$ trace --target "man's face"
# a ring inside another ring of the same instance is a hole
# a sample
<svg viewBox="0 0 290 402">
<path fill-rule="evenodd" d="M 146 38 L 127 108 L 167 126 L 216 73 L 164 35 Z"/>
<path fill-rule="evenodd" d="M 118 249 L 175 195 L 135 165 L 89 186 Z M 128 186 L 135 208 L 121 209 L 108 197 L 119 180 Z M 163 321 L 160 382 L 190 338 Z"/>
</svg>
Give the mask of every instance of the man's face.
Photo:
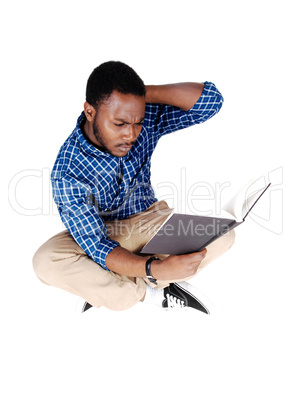
<svg viewBox="0 0 290 402">
<path fill-rule="evenodd" d="M 135 142 L 141 131 L 145 113 L 145 97 L 132 95 L 133 94 L 124 94 L 114 91 L 106 101 L 100 105 L 93 121 L 93 141 L 96 145 L 98 147 L 114 156 L 121 157 L 125 156 L 128 153 Z"/>
</svg>

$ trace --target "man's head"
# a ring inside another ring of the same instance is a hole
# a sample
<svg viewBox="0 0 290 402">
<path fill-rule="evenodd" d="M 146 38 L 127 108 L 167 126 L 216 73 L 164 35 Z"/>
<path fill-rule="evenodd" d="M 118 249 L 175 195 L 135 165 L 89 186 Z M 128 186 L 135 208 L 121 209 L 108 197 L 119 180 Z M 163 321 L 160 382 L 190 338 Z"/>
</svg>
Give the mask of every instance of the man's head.
<svg viewBox="0 0 290 402">
<path fill-rule="evenodd" d="M 122 62 L 116 61 L 110 61 L 102 64 L 93 70 L 87 82 L 86 95 L 86 102 L 90 103 L 96 110 L 100 104 L 109 98 L 113 91 L 117 91 L 123 94 L 130 94 L 138 96 L 145 96 L 145 86 L 142 80 L 132 68 Z"/>
<path fill-rule="evenodd" d="M 144 83 L 132 68 L 123 63 L 111 61 L 102 64 L 93 71 L 88 80 L 86 94 L 86 101 L 84 107 L 87 120 L 84 127 L 85 133 L 94 144 L 103 151 L 119 157 L 125 156 L 129 151 L 140 133 L 145 113 L 145 96 L 146 92 Z"/>
</svg>

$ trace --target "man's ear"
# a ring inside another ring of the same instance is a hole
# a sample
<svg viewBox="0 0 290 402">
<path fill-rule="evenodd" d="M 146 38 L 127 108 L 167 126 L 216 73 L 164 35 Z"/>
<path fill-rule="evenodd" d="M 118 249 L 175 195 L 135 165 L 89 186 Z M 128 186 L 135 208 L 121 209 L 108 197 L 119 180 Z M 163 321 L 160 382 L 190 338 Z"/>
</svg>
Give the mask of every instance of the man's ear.
<svg viewBox="0 0 290 402">
<path fill-rule="evenodd" d="M 84 105 L 84 110 L 86 117 L 89 122 L 93 122 L 96 114 L 96 110 L 95 109 L 92 105 L 87 102 L 85 102 Z"/>
</svg>

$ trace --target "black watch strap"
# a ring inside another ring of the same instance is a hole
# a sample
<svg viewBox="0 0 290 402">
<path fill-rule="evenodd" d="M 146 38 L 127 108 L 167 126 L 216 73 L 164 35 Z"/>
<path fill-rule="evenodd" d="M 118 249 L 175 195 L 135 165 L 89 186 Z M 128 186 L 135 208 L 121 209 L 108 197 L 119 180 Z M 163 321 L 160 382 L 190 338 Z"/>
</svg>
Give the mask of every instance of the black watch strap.
<svg viewBox="0 0 290 402">
<path fill-rule="evenodd" d="M 146 262 L 146 276 L 150 282 L 156 285 L 157 285 L 157 283 L 156 279 L 152 276 L 151 271 L 151 264 L 153 260 L 158 260 L 160 259 L 152 255 Z"/>
</svg>

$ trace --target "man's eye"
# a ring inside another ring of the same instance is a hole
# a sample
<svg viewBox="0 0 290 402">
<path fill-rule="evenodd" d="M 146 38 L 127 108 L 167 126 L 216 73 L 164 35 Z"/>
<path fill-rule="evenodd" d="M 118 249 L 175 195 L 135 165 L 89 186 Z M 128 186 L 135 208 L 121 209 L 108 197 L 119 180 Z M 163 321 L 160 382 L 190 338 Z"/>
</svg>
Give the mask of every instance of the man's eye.
<svg viewBox="0 0 290 402">
<path fill-rule="evenodd" d="M 120 127 L 120 126 L 124 126 L 124 123 L 113 123 L 117 126 Z"/>
</svg>

